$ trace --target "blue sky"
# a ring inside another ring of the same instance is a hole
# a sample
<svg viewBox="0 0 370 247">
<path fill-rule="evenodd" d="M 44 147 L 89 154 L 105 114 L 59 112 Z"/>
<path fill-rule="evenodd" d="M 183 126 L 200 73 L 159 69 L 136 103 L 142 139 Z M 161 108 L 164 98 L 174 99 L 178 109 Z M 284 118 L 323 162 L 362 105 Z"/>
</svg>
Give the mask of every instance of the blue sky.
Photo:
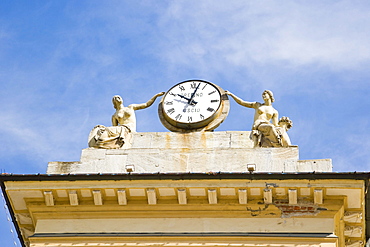
<svg viewBox="0 0 370 247">
<path fill-rule="evenodd" d="M 316 159 L 329 158 L 333 159 L 334 171 L 370 171 L 370 116 L 370 2 L 353 0 L 349 1 L 264 1 L 227 0 L 128 1 L 13 1 L 3 0 L 0 4 L 0 113 L 2 144 L 0 148 L 0 170 L 9 173 L 45 173 L 48 161 L 77 161 L 83 148 L 87 148 L 87 138 L 90 131 L 97 124 L 109 126 L 111 116 L 114 112 L 111 100 L 112 96 L 118 94 L 123 97 L 126 105 L 145 102 L 157 92 L 165 91 L 178 82 L 195 78 L 210 81 L 248 101 L 262 101 L 261 94 L 265 89 L 273 90 L 275 98 L 274 107 L 283 115 L 293 120 L 293 128 L 288 132 L 293 143 L 300 147 L 300 159 Z M 217 130 L 250 130 L 254 113 L 252 109 L 244 108 L 231 101 L 230 115 Z M 161 124 L 157 115 L 157 101 L 152 107 L 137 112 L 138 125 L 137 130 L 141 132 L 167 131 Z M 0 232 L 5 235 L 4 246 L 13 246 L 4 210 L 0 210 Z"/>
</svg>

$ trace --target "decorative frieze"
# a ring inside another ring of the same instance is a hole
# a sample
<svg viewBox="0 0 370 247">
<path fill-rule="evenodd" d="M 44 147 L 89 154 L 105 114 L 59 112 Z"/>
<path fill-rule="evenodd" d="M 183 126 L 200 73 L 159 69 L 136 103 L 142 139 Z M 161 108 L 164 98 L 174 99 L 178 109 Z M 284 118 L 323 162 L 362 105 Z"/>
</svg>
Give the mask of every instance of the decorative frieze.
<svg viewBox="0 0 370 247">
<path fill-rule="evenodd" d="M 360 212 L 354 212 L 348 211 L 344 213 L 344 217 L 343 218 L 346 223 L 361 223 L 362 219 L 362 213 Z"/>
<path fill-rule="evenodd" d="M 208 192 L 208 198 L 209 204 L 217 204 L 217 190 L 215 189 L 209 189 Z"/>
<path fill-rule="evenodd" d="M 126 190 L 122 189 L 118 189 L 120 190 L 117 190 L 118 204 L 121 205 L 127 205 L 127 201 Z"/>
<path fill-rule="evenodd" d="M 289 204 L 297 204 L 298 200 L 297 191 L 296 189 L 289 189 L 288 192 Z"/>
<path fill-rule="evenodd" d="M 264 197 L 263 197 L 265 205 L 266 204 L 272 204 L 272 198 L 273 200 L 272 193 L 272 189 L 268 188 L 266 188 L 267 189 L 264 189 L 263 193 Z"/>
<path fill-rule="evenodd" d="M 238 193 L 239 204 L 247 204 L 247 190 L 245 189 L 240 189 L 239 188 Z"/>
<path fill-rule="evenodd" d="M 52 191 L 44 191 L 44 197 L 46 206 L 54 206 L 54 199 Z"/>
<path fill-rule="evenodd" d="M 362 247 L 364 246 L 362 241 L 354 241 L 352 242 L 353 241 L 346 243 L 345 247 Z"/>
<path fill-rule="evenodd" d="M 157 198 L 155 189 L 147 189 L 147 195 L 148 203 L 149 205 L 153 205 L 157 204 Z"/>
<path fill-rule="evenodd" d="M 69 191 L 69 196 L 70 204 L 71 206 L 75 206 L 79 205 L 78 197 L 77 192 L 76 190 L 71 190 L 73 191 Z"/>
<path fill-rule="evenodd" d="M 323 204 L 323 190 L 321 189 L 315 189 L 314 192 L 314 203 L 320 205 L 318 204 Z"/>
<path fill-rule="evenodd" d="M 93 196 L 94 204 L 97 205 L 103 205 L 103 201 L 101 191 L 99 190 L 93 190 Z"/>
<path fill-rule="evenodd" d="M 179 189 L 177 190 L 178 192 L 178 203 L 181 204 L 187 204 L 187 200 L 186 189 Z"/>
<path fill-rule="evenodd" d="M 346 237 L 353 238 L 358 238 L 362 237 L 363 229 L 362 227 L 358 226 L 346 226 L 344 230 L 344 234 Z"/>
<path fill-rule="evenodd" d="M 37 229 L 40 233 L 49 231 L 52 223 L 62 232 L 64 227 L 74 226 L 78 224 L 92 227 L 91 222 L 95 220 L 97 230 L 103 222 L 110 232 L 122 231 L 111 228 L 117 223 L 130 226 L 150 218 L 142 224 L 143 228 L 153 225 L 149 232 L 158 231 L 157 227 L 161 222 L 153 223 L 152 220 L 163 219 L 170 221 L 179 220 L 166 230 L 175 231 L 172 226 L 195 228 L 194 219 L 215 220 L 206 224 L 197 224 L 208 228 L 217 225 L 221 227 L 226 226 L 231 229 L 240 223 L 247 224 L 241 229 L 247 232 L 253 232 L 254 228 L 248 228 L 256 225 L 265 227 L 258 232 L 278 232 L 283 231 L 294 232 L 298 224 L 309 232 L 315 231 L 334 234 L 340 238 L 340 245 L 352 247 L 361 246 L 364 235 L 363 204 L 353 202 L 348 200 L 363 200 L 362 193 L 363 189 L 361 183 L 348 184 L 344 181 L 330 183 L 326 186 L 318 181 L 306 180 L 302 181 L 256 180 L 228 180 L 224 179 L 190 180 L 181 179 L 153 180 L 148 180 L 142 181 L 128 181 L 120 180 L 108 181 L 98 184 L 93 181 L 70 181 L 64 184 L 53 181 L 46 181 L 41 183 L 23 182 L 24 190 L 20 191 L 21 186 L 11 182 L 12 188 L 7 190 L 22 232 L 32 228 Z M 62 215 L 61 219 L 57 218 L 54 222 L 53 214 Z M 27 214 L 28 218 L 22 217 L 26 209 L 30 210 Z M 345 229 L 336 226 L 346 223 Z M 31 231 L 23 236 L 34 236 Z M 287 230 L 286 225 L 290 222 L 291 229 Z M 241 218 L 238 224 L 231 221 Z M 60 219 L 71 223 L 61 224 Z M 107 223 L 108 219 L 116 222 L 111 224 Z M 127 228 L 125 232 L 131 232 L 132 228 Z M 179 232 L 186 232 L 179 228 Z M 82 224 L 83 218 L 87 221 Z M 329 239 L 326 235 L 322 238 Z M 121 242 L 119 246 L 125 246 Z M 214 174 L 208 175 L 213 178 Z M 321 227 L 326 229 L 317 230 Z"/>
</svg>

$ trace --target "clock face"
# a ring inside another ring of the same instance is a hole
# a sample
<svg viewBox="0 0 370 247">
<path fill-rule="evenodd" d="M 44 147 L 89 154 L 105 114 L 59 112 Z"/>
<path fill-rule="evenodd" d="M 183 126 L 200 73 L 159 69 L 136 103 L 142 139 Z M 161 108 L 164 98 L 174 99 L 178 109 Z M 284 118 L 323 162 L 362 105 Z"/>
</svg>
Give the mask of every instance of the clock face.
<svg viewBox="0 0 370 247">
<path fill-rule="evenodd" d="M 206 122 L 214 117 L 221 105 L 221 94 L 217 87 L 210 83 L 205 81 L 195 80 L 191 80 L 180 83 L 171 88 L 165 95 L 163 99 L 163 113 L 169 118 L 175 122 L 179 123 L 190 124 L 201 122 Z"/>
</svg>

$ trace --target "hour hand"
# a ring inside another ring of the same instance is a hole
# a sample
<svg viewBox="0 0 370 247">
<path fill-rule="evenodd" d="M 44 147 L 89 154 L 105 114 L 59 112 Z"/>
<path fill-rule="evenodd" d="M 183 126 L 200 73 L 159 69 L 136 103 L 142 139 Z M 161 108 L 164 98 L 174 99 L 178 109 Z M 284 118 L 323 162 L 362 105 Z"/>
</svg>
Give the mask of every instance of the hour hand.
<svg viewBox="0 0 370 247">
<path fill-rule="evenodd" d="M 190 103 L 190 99 L 182 95 L 178 94 L 177 95 L 182 98 L 187 100 L 188 102 L 188 104 L 190 104 L 189 101 Z M 196 103 L 193 99 L 191 103 L 192 104 L 194 105 L 198 103 L 197 102 Z"/>
<path fill-rule="evenodd" d="M 190 99 L 182 95 L 178 94 L 176 95 L 187 100 L 188 100 Z"/>
</svg>

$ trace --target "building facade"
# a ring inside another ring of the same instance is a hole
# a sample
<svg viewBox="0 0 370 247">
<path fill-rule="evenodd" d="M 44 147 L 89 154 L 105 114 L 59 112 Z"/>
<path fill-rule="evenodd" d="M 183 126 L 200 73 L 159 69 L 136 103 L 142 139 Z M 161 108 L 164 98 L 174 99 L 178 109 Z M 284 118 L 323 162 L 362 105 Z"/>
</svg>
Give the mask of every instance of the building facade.
<svg viewBox="0 0 370 247">
<path fill-rule="evenodd" d="M 50 162 L 46 174 L 30 175 L 5 174 L 0 176 L 2 188 L 22 245 L 34 247 L 67 246 L 223 246 L 335 247 L 351 247 L 364 246 L 369 236 L 367 219 L 369 203 L 368 189 L 370 173 L 332 173 L 330 160 L 299 160 L 298 147 L 294 146 L 283 148 L 254 148 L 248 137 L 250 132 L 198 132 L 185 134 L 171 133 L 132 133 L 130 146 L 119 149 L 86 149 L 82 151 L 81 161 L 75 162 Z"/>
</svg>

